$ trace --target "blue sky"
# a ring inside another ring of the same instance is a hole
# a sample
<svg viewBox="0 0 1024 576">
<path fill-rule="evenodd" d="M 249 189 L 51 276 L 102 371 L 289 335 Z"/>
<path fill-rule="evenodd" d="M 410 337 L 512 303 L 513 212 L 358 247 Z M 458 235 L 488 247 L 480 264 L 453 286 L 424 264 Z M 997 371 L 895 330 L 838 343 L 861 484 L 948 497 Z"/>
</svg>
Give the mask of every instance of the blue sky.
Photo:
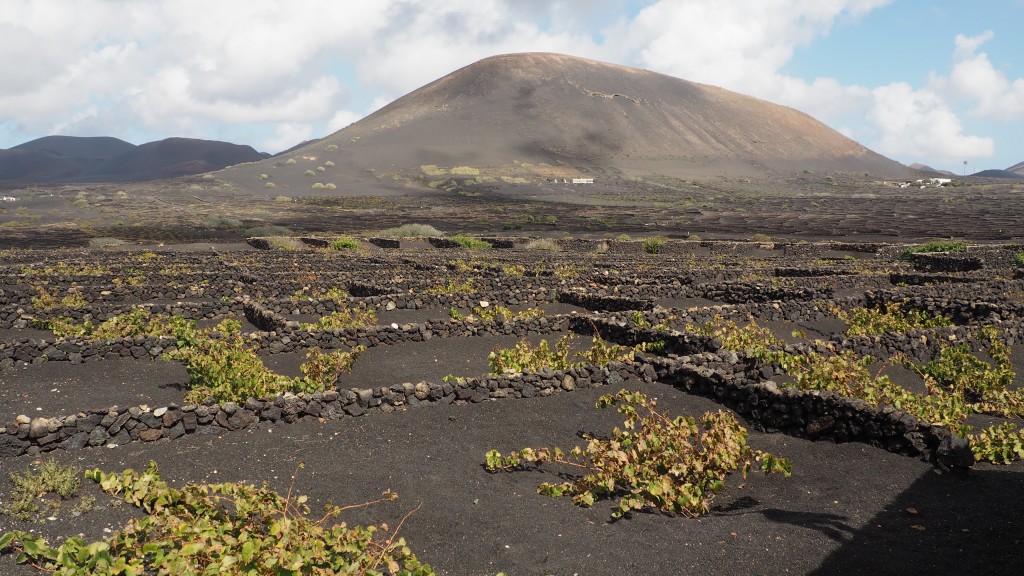
<svg viewBox="0 0 1024 576">
<path fill-rule="evenodd" d="M 905 163 L 919 162 L 955 171 L 1004 168 L 1024 160 L 1024 38 L 1017 32 L 1024 21 L 1024 0 L 935 1 L 919 0 L 371 0 L 360 2 L 315 0 L 0 0 L 0 149 L 49 134 L 110 135 L 138 143 L 174 136 L 229 140 L 273 152 L 341 128 L 407 92 L 480 58 L 507 52 L 552 51 L 644 68 L 745 93 L 805 111 L 876 151 Z"/>
</svg>

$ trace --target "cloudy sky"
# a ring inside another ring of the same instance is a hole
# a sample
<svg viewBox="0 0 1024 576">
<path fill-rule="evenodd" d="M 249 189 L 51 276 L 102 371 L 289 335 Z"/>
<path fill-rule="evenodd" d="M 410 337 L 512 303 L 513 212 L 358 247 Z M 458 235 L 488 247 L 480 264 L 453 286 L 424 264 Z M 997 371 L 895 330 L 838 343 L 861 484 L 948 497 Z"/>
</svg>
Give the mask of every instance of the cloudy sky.
<svg viewBox="0 0 1024 576">
<path fill-rule="evenodd" d="M 85 0 L 0 0 L 0 149 L 49 134 L 114 136 L 136 143 L 177 136 L 227 140 L 274 152 L 339 129 L 407 92 L 481 58 L 507 52 L 554 51 L 639 67 L 726 88 L 803 110 L 880 153 L 905 163 L 920 162 L 955 171 L 1005 168 L 1024 160 L 1024 37 L 1019 33 L 1024 17 L 1024 0 L 646 0 Z"/>
</svg>

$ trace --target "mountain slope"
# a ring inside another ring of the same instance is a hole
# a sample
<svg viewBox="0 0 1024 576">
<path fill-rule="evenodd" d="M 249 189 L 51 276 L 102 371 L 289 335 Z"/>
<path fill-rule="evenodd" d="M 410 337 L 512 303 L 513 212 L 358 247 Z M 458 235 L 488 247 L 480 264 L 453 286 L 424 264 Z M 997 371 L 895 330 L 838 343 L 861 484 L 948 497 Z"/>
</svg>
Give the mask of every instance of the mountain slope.
<svg viewBox="0 0 1024 576">
<path fill-rule="evenodd" d="M 0 150 L 0 183 L 96 182 L 105 181 L 145 181 L 214 171 L 234 164 L 257 161 L 266 157 L 250 147 L 225 142 L 180 138 L 171 138 L 138 146 L 112 137 L 90 137 L 49 136 L 24 143 L 7 150 Z"/>
<path fill-rule="evenodd" d="M 491 57 L 460 69 L 401 98 L 360 121 L 290 155 L 298 162 L 290 167 L 277 162 L 261 163 L 254 173 L 277 164 L 275 177 L 285 181 L 327 159 L 337 164 L 323 176 L 344 182 L 365 177 L 367 171 L 418 175 L 420 165 L 447 167 L 507 167 L 525 163 L 605 170 L 626 174 L 748 173 L 762 175 L 769 171 L 845 171 L 897 177 L 910 175 L 914 172 L 869 150 L 801 112 L 733 92 L 643 70 L 555 54 L 526 53 Z M 239 180 L 252 181 L 253 174 L 239 174 Z"/>
<path fill-rule="evenodd" d="M 1011 172 L 1019 175 L 1024 176 L 1024 161 L 1014 165 L 1006 169 L 1007 172 Z"/>
</svg>

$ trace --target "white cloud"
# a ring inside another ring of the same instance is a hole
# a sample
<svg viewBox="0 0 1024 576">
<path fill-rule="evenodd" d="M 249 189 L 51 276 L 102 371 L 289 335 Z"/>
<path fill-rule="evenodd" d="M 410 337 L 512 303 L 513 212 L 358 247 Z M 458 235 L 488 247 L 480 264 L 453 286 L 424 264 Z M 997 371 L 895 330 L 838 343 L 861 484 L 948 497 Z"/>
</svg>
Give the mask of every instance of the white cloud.
<svg viewBox="0 0 1024 576">
<path fill-rule="evenodd" d="M 909 84 L 901 82 L 877 88 L 871 92 L 875 102 L 868 115 L 868 121 L 879 133 L 874 147 L 876 151 L 886 155 L 951 162 L 957 162 L 967 158 L 990 157 L 994 152 L 994 141 L 990 138 L 963 134 L 963 125 L 939 94 L 926 89 L 915 90 Z"/>
<path fill-rule="evenodd" d="M 275 126 L 275 132 L 273 138 L 265 139 L 261 144 L 263 150 L 271 150 L 278 151 L 287 149 L 301 142 L 314 138 L 312 125 L 300 123 L 280 123 Z"/>
<path fill-rule="evenodd" d="M 965 158 L 991 154 L 992 140 L 968 135 L 950 103 L 962 98 L 978 116 L 1005 119 L 1024 118 L 1024 79 L 1008 79 L 981 49 L 994 35 L 958 36 L 950 75 L 934 76 L 925 89 L 898 84 L 877 88 L 845 84 L 835 78 L 796 78 L 783 72 L 795 53 L 829 34 L 833 28 L 886 5 L 892 0 L 653 0 L 632 18 L 626 16 L 637 0 L 376 0 L 368 2 L 324 2 L 320 0 L 152 0 L 146 3 L 117 0 L 5 0 L 0 16 L 0 52 L 19 56 L 0 60 L 0 124 L 9 140 L 14 132 L 33 138 L 59 129 L 63 133 L 224 138 L 241 134 L 272 152 L 341 128 L 399 96 L 480 58 L 507 52 L 554 51 L 637 66 L 741 92 L 797 108 L 827 122 L 844 126 L 844 133 L 864 134 L 865 119 L 878 143 L 866 142 L 887 154 L 926 157 L 929 150 Z"/>
<path fill-rule="evenodd" d="M 825 120 L 855 109 L 863 109 L 869 99 L 868 89 L 857 86 L 846 86 L 831 78 L 819 78 L 809 81 L 784 75 L 780 71 L 798 48 L 809 45 L 814 39 L 828 35 L 833 25 L 842 19 L 855 18 L 886 4 L 891 0 L 770 0 L 755 2 L 740 0 L 700 0 L 685 2 L 662 0 L 642 10 L 635 20 L 622 30 L 625 50 L 644 67 L 690 80 L 710 84 L 792 106 Z"/>
<path fill-rule="evenodd" d="M 340 130 L 361 119 L 363 115 L 357 113 L 349 110 L 340 110 L 333 115 L 326 125 L 329 132 L 331 133 Z"/>
<path fill-rule="evenodd" d="M 937 87 L 949 89 L 954 96 L 968 100 L 974 105 L 972 113 L 982 117 L 1000 120 L 1012 120 L 1024 118 L 1024 77 L 1012 81 L 1008 80 L 1004 73 L 996 69 L 985 52 L 977 52 L 982 45 L 995 37 L 991 30 L 980 35 L 972 37 L 958 35 L 955 40 L 954 65 L 948 78 L 933 76 L 932 81 Z"/>
</svg>

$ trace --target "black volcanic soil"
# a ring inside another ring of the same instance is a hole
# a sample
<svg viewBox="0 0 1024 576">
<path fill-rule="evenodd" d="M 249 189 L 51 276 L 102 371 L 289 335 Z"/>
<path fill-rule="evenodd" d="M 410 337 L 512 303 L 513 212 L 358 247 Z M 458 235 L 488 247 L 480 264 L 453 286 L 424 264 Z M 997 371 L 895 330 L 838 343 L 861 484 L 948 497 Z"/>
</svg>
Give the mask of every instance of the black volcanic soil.
<svg viewBox="0 0 1024 576">
<path fill-rule="evenodd" d="M 1012 496 L 1024 489 L 1024 466 L 980 466 L 967 477 L 938 473 L 928 464 L 858 444 L 814 443 L 783 436 L 751 433 L 751 445 L 791 458 L 795 474 L 790 478 L 751 476 L 745 481 L 736 477 L 715 501 L 715 512 L 698 520 L 643 513 L 612 523 L 607 502 L 587 509 L 533 493 L 537 482 L 558 480 L 553 474 L 542 472 L 487 474 L 480 465 L 487 449 L 509 450 L 530 445 L 574 445 L 579 430 L 601 433 L 620 421 L 614 412 L 592 408 L 601 390 L 586 390 L 544 399 L 486 402 L 478 405 L 430 407 L 409 412 L 322 423 L 309 420 L 286 426 L 264 427 L 218 436 L 193 436 L 174 441 L 54 454 L 58 461 L 110 470 L 145 467 L 151 459 L 159 463 L 163 477 L 176 486 L 187 480 L 265 482 L 283 492 L 299 461 L 306 462 L 295 487 L 316 502 L 354 503 L 370 500 L 388 487 L 401 495 L 399 502 L 345 515 L 349 523 L 387 522 L 394 527 L 405 513 L 421 504 L 401 530 L 415 552 L 443 575 L 496 574 L 722 574 L 781 573 L 808 574 L 1014 574 L 1024 567 L 1019 550 L 1024 532 L 1024 500 Z M 100 508 L 77 518 L 69 516 L 31 528 L 54 538 L 82 532 L 87 538 L 102 538 L 102 528 L 119 526 L 128 511 L 111 509 L 100 495 Z M 658 397 L 661 407 L 675 414 L 698 415 L 718 406 L 662 385 L 630 382 L 628 386 Z M 14 576 L 33 572 L 13 564 L 10 555 L 0 557 L 0 572 Z M 0 475 L 27 466 L 29 457 L 0 460 Z M 0 515 L 0 532 L 24 525 Z"/>
<path fill-rule="evenodd" d="M 489 474 L 480 467 L 486 452 L 549 444 L 568 448 L 580 441 L 579 432 L 606 433 L 622 419 L 614 412 L 593 408 L 598 395 L 616 390 L 602 387 L 527 399 L 431 406 L 328 422 L 309 417 L 294 424 L 264 423 L 234 433 L 192 434 L 178 439 L 46 454 L 61 462 L 112 471 L 158 462 L 165 479 L 178 486 L 187 481 L 248 481 L 285 491 L 299 462 L 306 462 L 294 487 L 310 497 L 314 511 L 324 502 L 347 504 L 372 500 L 387 488 L 402 495 L 398 503 L 354 511 L 342 518 L 351 523 L 385 522 L 393 526 L 419 505 L 401 531 L 414 551 L 443 575 L 628 574 L 1017 574 L 1024 570 L 1024 498 L 1024 461 L 1005 466 L 978 464 L 966 472 L 942 473 L 926 462 L 857 443 L 814 442 L 751 430 L 750 444 L 792 460 L 793 477 L 732 477 L 709 515 L 696 520 L 643 512 L 610 523 L 608 502 L 586 509 L 535 494 L 537 483 L 558 480 L 557 471 Z M 850 266 L 856 281 L 847 291 L 864 293 L 874 280 L 889 290 L 887 266 L 910 273 L 913 266 L 895 256 L 857 259 L 824 260 L 814 256 L 788 256 L 760 245 L 670 244 L 679 252 L 648 256 L 634 244 L 613 246 L 606 254 L 549 254 L 528 250 L 475 252 L 416 249 L 343 256 L 327 252 L 256 252 L 228 246 L 158 247 L 156 258 L 137 249 L 51 252 L 12 252 L 4 255 L 5 288 L 44 277 L 24 277 L 22 264 L 87 263 L 153 271 L 179 262 L 213 275 L 248 269 L 255 278 L 242 289 L 257 294 L 275 289 L 286 302 L 300 273 L 332 284 L 348 275 L 379 275 L 382 285 L 397 274 L 428 287 L 451 260 L 488 259 L 546 270 L 557 264 L 581 263 L 581 275 L 567 277 L 565 286 L 598 289 L 606 271 L 624 279 L 670 281 L 689 273 L 733 279 L 742 273 L 773 280 L 775 265 L 821 267 Z M 19 416 L 51 416 L 107 406 L 147 404 L 151 409 L 180 401 L 188 377 L 180 365 L 157 361 L 105 358 L 80 364 L 52 361 L 0 371 L 0 424 Z M 343 380 L 341 386 L 384 386 L 456 375 L 481 375 L 487 368 L 486 356 L 495 344 L 511 345 L 513 337 L 442 338 L 371 348 Z M 55 541 L 77 533 L 96 540 L 123 525 L 131 510 L 115 507 L 89 483 L 83 493 L 97 495 L 98 509 L 77 517 L 64 510 L 55 521 L 21 522 L 0 514 L 0 534 L 13 528 L 32 530 Z M 934 276 L 934 286 L 902 287 L 910 293 L 919 288 L 937 294 L 987 293 L 991 282 L 1006 289 L 997 300 L 1011 302 L 1021 281 L 1009 279 L 1010 247 L 976 252 L 1006 262 L 958 286 Z M 629 380 L 622 386 L 655 395 L 668 413 L 697 416 L 720 405 L 663 384 Z M 827 319 L 810 322 L 761 322 L 785 337 L 797 326 L 824 338 L 843 330 L 842 322 Z M 446 317 L 447 305 L 430 309 L 381 312 L 381 321 L 416 322 Z M 0 458 L 0 499 L 10 490 L 7 474 L 27 468 L 37 457 Z M 57 285 L 75 282 L 85 289 L 110 285 L 107 277 L 83 279 L 62 271 L 45 278 Z M 272 368 L 293 374 L 302 354 L 266 355 Z M 723 304 L 709 298 L 674 298 L 665 290 L 659 303 L 682 307 Z M 8 555 L 0 556 L 0 574 L 18 576 L 34 573 Z M 913 389 L 916 376 L 907 370 L 887 369 L 886 374 Z M 44 334 L 6 329 L 1 336 L 11 340 Z M 549 305 L 550 314 L 580 311 L 571 305 Z M 1024 369 L 1021 346 L 1015 346 L 1014 369 Z M 526 283 L 560 279 L 540 275 L 514 280 Z M 618 287 L 623 294 L 640 284 L 625 280 Z M 3 313 L 22 306 L 4 301 Z M 691 258 L 682 253 L 691 245 L 697 253 Z M 789 248 L 815 248 L 794 243 Z"/>
</svg>

